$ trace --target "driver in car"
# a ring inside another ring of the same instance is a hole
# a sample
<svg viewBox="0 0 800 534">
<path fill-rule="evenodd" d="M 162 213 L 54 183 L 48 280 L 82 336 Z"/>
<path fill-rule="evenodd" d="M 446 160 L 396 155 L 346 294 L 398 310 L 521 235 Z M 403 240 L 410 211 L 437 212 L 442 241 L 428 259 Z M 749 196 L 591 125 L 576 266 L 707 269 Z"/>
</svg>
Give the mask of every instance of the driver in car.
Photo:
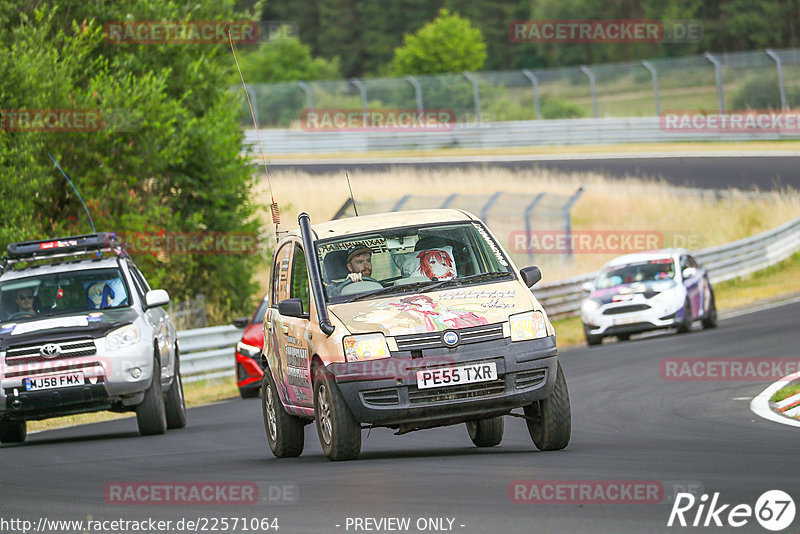
<svg viewBox="0 0 800 534">
<path fill-rule="evenodd" d="M 32 289 L 20 289 L 16 295 L 16 302 L 18 310 L 17 313 L 22 314 L 27 314 L 33 316 L 38 314 L 38 312 L 34 307 L 34 297 Z"/>
<path fill-rule="evenodd" d="M 364 277 L 370 277 L 372 273 L 372 265 L 371 261 L 372 253 L 371 249 L 362 245 L 358 245 L 350 248 L 347 255 L 346 266 L 349 273 L 344 280 L 337 285 L 333 286 L 332 294 L 338 295 L 343 287 L 348 284 L 358 282 L 362 282 Z"/>
</svg>

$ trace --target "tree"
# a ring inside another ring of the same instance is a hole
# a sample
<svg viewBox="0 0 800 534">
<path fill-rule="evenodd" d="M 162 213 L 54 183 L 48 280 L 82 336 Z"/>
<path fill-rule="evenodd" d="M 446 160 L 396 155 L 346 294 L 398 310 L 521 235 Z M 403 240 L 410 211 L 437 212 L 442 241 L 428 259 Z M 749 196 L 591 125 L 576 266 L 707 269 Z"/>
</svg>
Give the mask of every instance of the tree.
<svg viewBox="0 0 800 534">
<path fill-rule="evenodd" d="M 113 3 L 88 3 L 78 0 L 52 2 L 0 0 L 0 109 L 97 109 L 104 119 L 99 129 L 67 132 L 18 131 L 0 128 L 0 248 L 12 241 L 92 232 L 80 201 L 47 157 L 49 152 L 67 172 L 89 206 L 97 231 L 138 232 L 261 232 L 249 195 L 253 173 L 241 155 L 243 135 L 240 125 L 240 96 L 232 93 L 227 82 L 234 68 L 230 52 L 222 45 L 196 44 L 120 44 L 104 39 L 102 21 L 137 20 L 234 20 L 248 17 L 233 11 L 233 0 L 188 8 L 176 1 L 131 0 Z M 250 310 L 256 286 L 250 276 L 259 259 L 253 256 L 159 254 L 138 257 L 137 262 L 155 286 L 166 288 L 175 300 L 204 293 L 218 320 Z"/>
<path fill-rule="evenodd" d="M 406 75 L 452 73 L 481 70 L 487 58 L 487 49 L 480 30 L 472 27 L 470 21 L 441 8 L 436 19 L 422 27 L 416 34 L 404 36 L 404 45 L 396 49 L 393 61 L 393 74 L 399 76 Z"/>
</svg>

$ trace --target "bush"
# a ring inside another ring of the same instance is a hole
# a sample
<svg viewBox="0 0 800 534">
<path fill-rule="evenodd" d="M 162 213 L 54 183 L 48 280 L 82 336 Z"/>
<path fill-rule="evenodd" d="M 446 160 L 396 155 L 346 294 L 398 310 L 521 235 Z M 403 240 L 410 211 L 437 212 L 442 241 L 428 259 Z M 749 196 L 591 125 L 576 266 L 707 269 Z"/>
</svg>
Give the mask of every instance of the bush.
<svg viewBox="0 0 800 534">
<path fill-rule="evenodd" d="M 573 102 L 556 97 L 546 97 L 542 103 L 542 114 L 544 119 L 582 118 L 588 116 L 587 111 L 579 105 Z"/>
</svg>

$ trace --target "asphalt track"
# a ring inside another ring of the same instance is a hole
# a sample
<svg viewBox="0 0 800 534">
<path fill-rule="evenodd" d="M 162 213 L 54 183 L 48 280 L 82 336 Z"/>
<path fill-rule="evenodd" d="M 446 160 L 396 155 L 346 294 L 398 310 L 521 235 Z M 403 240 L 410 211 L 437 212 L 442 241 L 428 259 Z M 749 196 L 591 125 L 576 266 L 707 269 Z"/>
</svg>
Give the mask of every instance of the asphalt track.
<svg viewBox="0 0 800 534">
<path fill-rule="evenodd" d="M 259 400 L 237 400 L 190 410 L 188 428 L 153 437 L 139 437 L 133 418 L 32 434 L 25 444 L 0 447 L 0 518 L 32 520 L 133 519 L 179 520 L 183 518 L 278 518 L 281 533 L 369 532 L 345 528 L 348 518 L 411 517 L 411 528 L 398 532 L 420 532 L 414 523 L 420 518 L 454 518 L 452 532 L 501 534 L 523 532 L 672 532 L 701 530 L 697 528 L 667 527 L 674 487 L 693 486 L 709 494 L 720 492 L 720 503 L 754 505 L 759 494 L 779 488 L 799 500 L 797 429 L 758 418 L 749 409 L 749 401 L 769 382 L 667 381 L 660 376 L 661 361 L 670 358 L 798 358 L 798 321 L 800 302 L 722 320 L 719 328 L 682 335 L 665 334 L 633 341 L 565 351 L 560 357 L 568 382 L 572 402 L 573 438 L 566 451 L 537 453 L 520 418 L 507 418 L 503 444 L 490 450 L 473 448 L 463 425 L 396 436 L 383 428 L 364 435 L 363 453 L 357 461 L 333 463 L 324 458 L 313 426 L 306 427 L 305 453 L 297 459 L 274 460 L 267 448 Z M 297 493 L 292 502 L 225 506 L 109 505 L 103 494 L 107 484 L 133 481 L 253 481 L 261 488 L 285 485 Z M 536 504 L 511 502 L 508 489 L 518 480 L 559 481 L 653 481 L 664 485 L 664 502 L 656 504 Z M 710 527 L 712 532 L 765 532 L 752 517 L 742 529 Z M 786 532 L 798 532 L 799 517 Z M 696 506 L 686 518 L 693 520 Z"/>
<path fill-rule="evenodd" d="M 432 161 L 428 158 L 400 158 L 393 163 L 346 161 L 302 162 L 279 160 L 270 163 L 270 167 L 275 174 L 285 170 L 303 171 L 313 174 L 348 172 L 353 176 L 367 172 L 384 172 L 396 168 L 412 167 L 418 169 L 457 169 L 498 167 L 513 171 L 543 169 L 566 173 L 577 172 L 594 172 L 614 178 L 636 177 L 641 178 L 659 177 L 674 185 L 714 189 L 734 188 L 748 190 L 756 187 L 762 190 L 774 190 L 789 186 L 800 190 L 800 155 L 761 155 L 757 153 L 738 157 L 729 155 L 723 156 L 680 155 L 612 156 L 602 154 L 579 157 L 573 154 L 553 157 L 486 157 L 485 161 L 460 161 L 468 158 L 454 158 L 443 161 Z"/>
</svg>

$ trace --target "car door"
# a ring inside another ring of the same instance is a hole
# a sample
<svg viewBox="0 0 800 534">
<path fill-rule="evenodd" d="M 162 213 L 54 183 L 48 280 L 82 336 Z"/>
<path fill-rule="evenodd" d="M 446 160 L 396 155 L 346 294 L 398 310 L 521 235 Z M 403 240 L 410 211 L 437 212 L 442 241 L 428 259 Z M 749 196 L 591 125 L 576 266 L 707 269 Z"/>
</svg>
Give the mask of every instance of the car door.
<svg viewBox="0 0 800 534">
<path fill-rule="evenodd" d="M 687 255 L 687 261 L 689 266 L 695 268 L 697 272 L 698 284 L 699 302 L 696 311 L 698 315 L 706 316 L 708 313 L 712 298 L 711 297 L 712 290 L 707 271 L 690 255 Z"/>
<path fill-rule="evenodd" d="M 164 307 L 159 306 L 150 308 L 145 311 L 145 318 L 153 327 L 156 344 L 158 348 L 162 370 L 162 378 L 169 378 L 173 375 L 174 369 L 175 345 L 176 333 L 168 314 Z M 134 284 L 137 288 L 137 292 L 140 292 L 143 305 L 146 293 L 151 290 L 150 286 L 142 274 L 135 265 L 129 265 Z"/>
<path fill-rule="evenodd" d="M 690 261 L 690 256 L 683 253 L 680 257 L 680 269 L 684 287 L 686 288 L 687 294 L 691 307 L 691 315 L 692 319 L 696 318 L 700 315 L 702 308 L 702 288 L 701 281 L 703 277 L 694 260 Z"/>
<path fill-rule="evenodd" d="M 268 363 L 273 373 L 281 400 L 285 406 L 302 406 L 309 407 L 313 405 L 313 399 L 309 374 L 308 315 L 310 308 L 308 277 L 304 255 L 300 242 L 287 242 L 274 256 L 270 309 L 267 313 L 265 340 L 269 339 Z M 292 317 L 280 315 L 278 307 L 281 300 L 297 297 L 301 300 L 306 317 Z"/>
</svg>

